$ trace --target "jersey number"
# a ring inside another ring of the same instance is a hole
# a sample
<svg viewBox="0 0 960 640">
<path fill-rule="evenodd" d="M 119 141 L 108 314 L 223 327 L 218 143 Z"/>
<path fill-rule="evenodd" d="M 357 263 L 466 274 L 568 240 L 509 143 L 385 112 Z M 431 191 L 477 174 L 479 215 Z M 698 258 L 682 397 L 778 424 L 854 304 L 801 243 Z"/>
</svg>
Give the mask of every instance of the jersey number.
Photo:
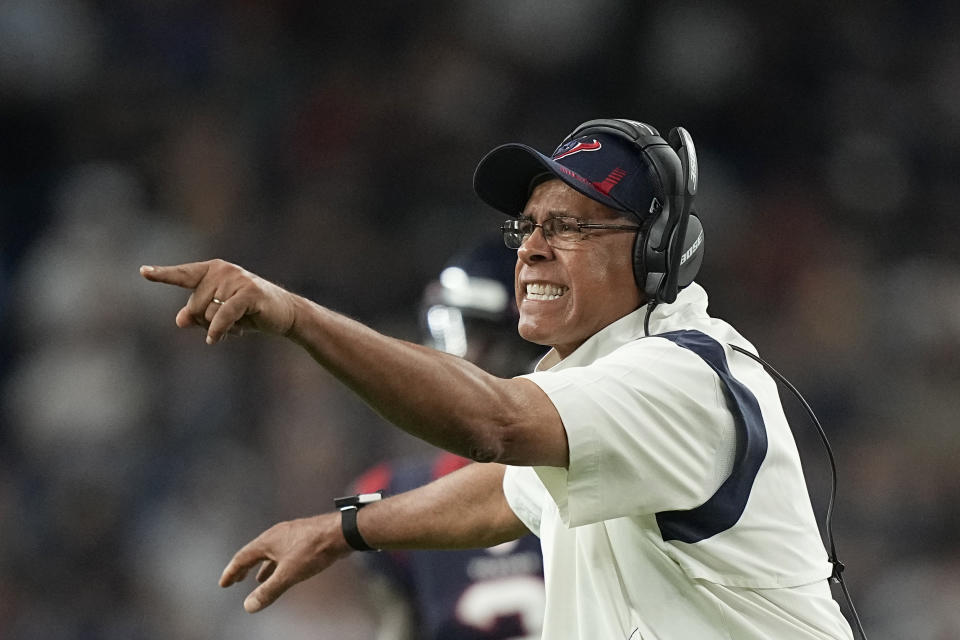
<svg viewBox="0 0 960 640">
<path fill-rule="evenodd" d="M 516 576 L 507 578 L 488 580 L 471 585 L 462 595 L 457 603 L 456 612 L 457 619 L 466 626 L 483 631 L 492 631 L 499 619 L 516 616 L 520 619 L 524 635 L 520 636 L 513 640 L 534 640 L 539 639 L 544 617 L 545 594 L 542 580 L 528 576 Z"/>
</svg>

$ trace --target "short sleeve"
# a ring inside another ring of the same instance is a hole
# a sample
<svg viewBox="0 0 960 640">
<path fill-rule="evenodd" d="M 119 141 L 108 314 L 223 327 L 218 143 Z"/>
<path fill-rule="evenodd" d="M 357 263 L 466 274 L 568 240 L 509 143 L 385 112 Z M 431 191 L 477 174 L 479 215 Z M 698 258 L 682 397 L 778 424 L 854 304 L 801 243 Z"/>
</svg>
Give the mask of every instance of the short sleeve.
<svg viewBox="0 0 960 640">
<path fill-rule="evenodd" d="M 568 436 L 570 458 L 568 468 L 538 467 L 534 470 L 551 496 L 566 526 L 576 526 L 620 517 L 645 515 L 661 511 L 690 509 L 703 503 L 714 493 L 729 472 L 736 446 L 736 434 L 733 415 L 728 408 L 719 378 L 701 358 L 665 339 L 647 338 L 626 345 L 586 366 L 538 372 L 524 376 L 542 388 L 556 407 Z"/>
<path fill-rule="evenodd" d="M 503 491 L 509 506 L 530 531 L 539 537 L 543 506 L 550 498 L 544 486 L 531 467 L 524 467 L 506 466 L 503 482 Z"/>
</svg>

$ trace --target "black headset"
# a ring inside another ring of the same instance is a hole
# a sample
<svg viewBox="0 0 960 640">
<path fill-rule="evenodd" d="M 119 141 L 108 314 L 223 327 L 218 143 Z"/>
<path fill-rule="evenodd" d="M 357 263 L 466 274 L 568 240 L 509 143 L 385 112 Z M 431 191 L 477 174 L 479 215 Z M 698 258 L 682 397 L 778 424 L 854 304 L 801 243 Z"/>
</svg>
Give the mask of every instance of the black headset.
<svg viewBox="0 0 960 640">
<path fill-rule="evenodd" d="M 663 139 L 655 128 L 642 122 L 624 119 L 597 119 L 582 123 L 564 139 L 564 143 L 572 139 L 593 133 L 611 134 L 630 141 L 639 149 L 649 168 L 656 177 L 656 196 L 651 203 L 647 212 L 633 212 L 644 221 L 644 227 L 634 243 L 633 266 L 636 283 L 651 303 L 671 303 L 675 301 L 679 290 L 693 282 L 700 268 L 703 258 L 703 228 L 692 207 L 697 192 L 698 170 L 696 151 L 690 134 L 682 127 L 673 128 L 668 135 L 669 143 Z"/>
</svg>

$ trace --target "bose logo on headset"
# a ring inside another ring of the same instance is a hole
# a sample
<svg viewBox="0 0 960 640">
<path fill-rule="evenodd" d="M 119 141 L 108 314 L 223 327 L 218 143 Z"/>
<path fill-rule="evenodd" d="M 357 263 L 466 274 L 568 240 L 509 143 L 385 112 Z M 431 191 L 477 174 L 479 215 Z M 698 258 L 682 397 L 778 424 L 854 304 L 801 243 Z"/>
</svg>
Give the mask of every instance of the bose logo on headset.
<svg viewBox="0 0 960 640">
<path fill-rule="evenodd" d="M 693 245 L 682 255 L 678 264 L 682 265 L 693 255 L 702 244 L 704 236 L 702 228 Z"/>
</svg>

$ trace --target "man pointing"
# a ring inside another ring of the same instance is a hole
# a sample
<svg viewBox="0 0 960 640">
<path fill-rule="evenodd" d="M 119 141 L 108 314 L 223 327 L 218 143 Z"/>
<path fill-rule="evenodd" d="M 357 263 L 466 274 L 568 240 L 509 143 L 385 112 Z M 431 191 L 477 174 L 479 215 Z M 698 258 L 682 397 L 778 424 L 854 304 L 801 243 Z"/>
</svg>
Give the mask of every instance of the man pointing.
<svg viewBox="0 0 960 640">
<path fill-rule="evenodd" d="M 239 551 L 224 570 L 220 585 L 232 585 L 260 562 L 259 585 L 243 603 L 250 613 L 263 609 L 298 581 L 311 577 L 355 549 L 488 547 L 533 531 L 542 541 L 547 597 L 543 638 L 558 639 L 842 639 L 852 637 L 827 586 L 831 567 L 817 531 L 798 456 L 773 380 L 752 360 L 734 352 L 730 345 L 755 351 L 730 325 L 707 314 L 707 293 L 693 281 L 703 254 L 703 232 L 690 207 L 696 190 L 696 157 L 688 133 L 676 128 L 666 140 L 647 124 L 626 120 L 600 120 L 581 124 L 549 157 L 519 143 L 496 148 L 480 162 L 474 184 L 481 198 L 510 217 L 500 228 L 506 245 L 517 250 L 515 286 L 521 337 L 552 348 L 532 374 L 508 379 L 493 377 L 461 358 L 385 336 L 229 263 L 218 260 L 140 270 L 147 279 L 192 290 L 176 319 L 178 326 L 207 326 L 207 342 L 215 344 L 231 331 L 255 329 L 288 337 L 397 427 L 432 444 L 476 462 L 419 489 L 347 509 L 274 525 Z"/>
</svg>

